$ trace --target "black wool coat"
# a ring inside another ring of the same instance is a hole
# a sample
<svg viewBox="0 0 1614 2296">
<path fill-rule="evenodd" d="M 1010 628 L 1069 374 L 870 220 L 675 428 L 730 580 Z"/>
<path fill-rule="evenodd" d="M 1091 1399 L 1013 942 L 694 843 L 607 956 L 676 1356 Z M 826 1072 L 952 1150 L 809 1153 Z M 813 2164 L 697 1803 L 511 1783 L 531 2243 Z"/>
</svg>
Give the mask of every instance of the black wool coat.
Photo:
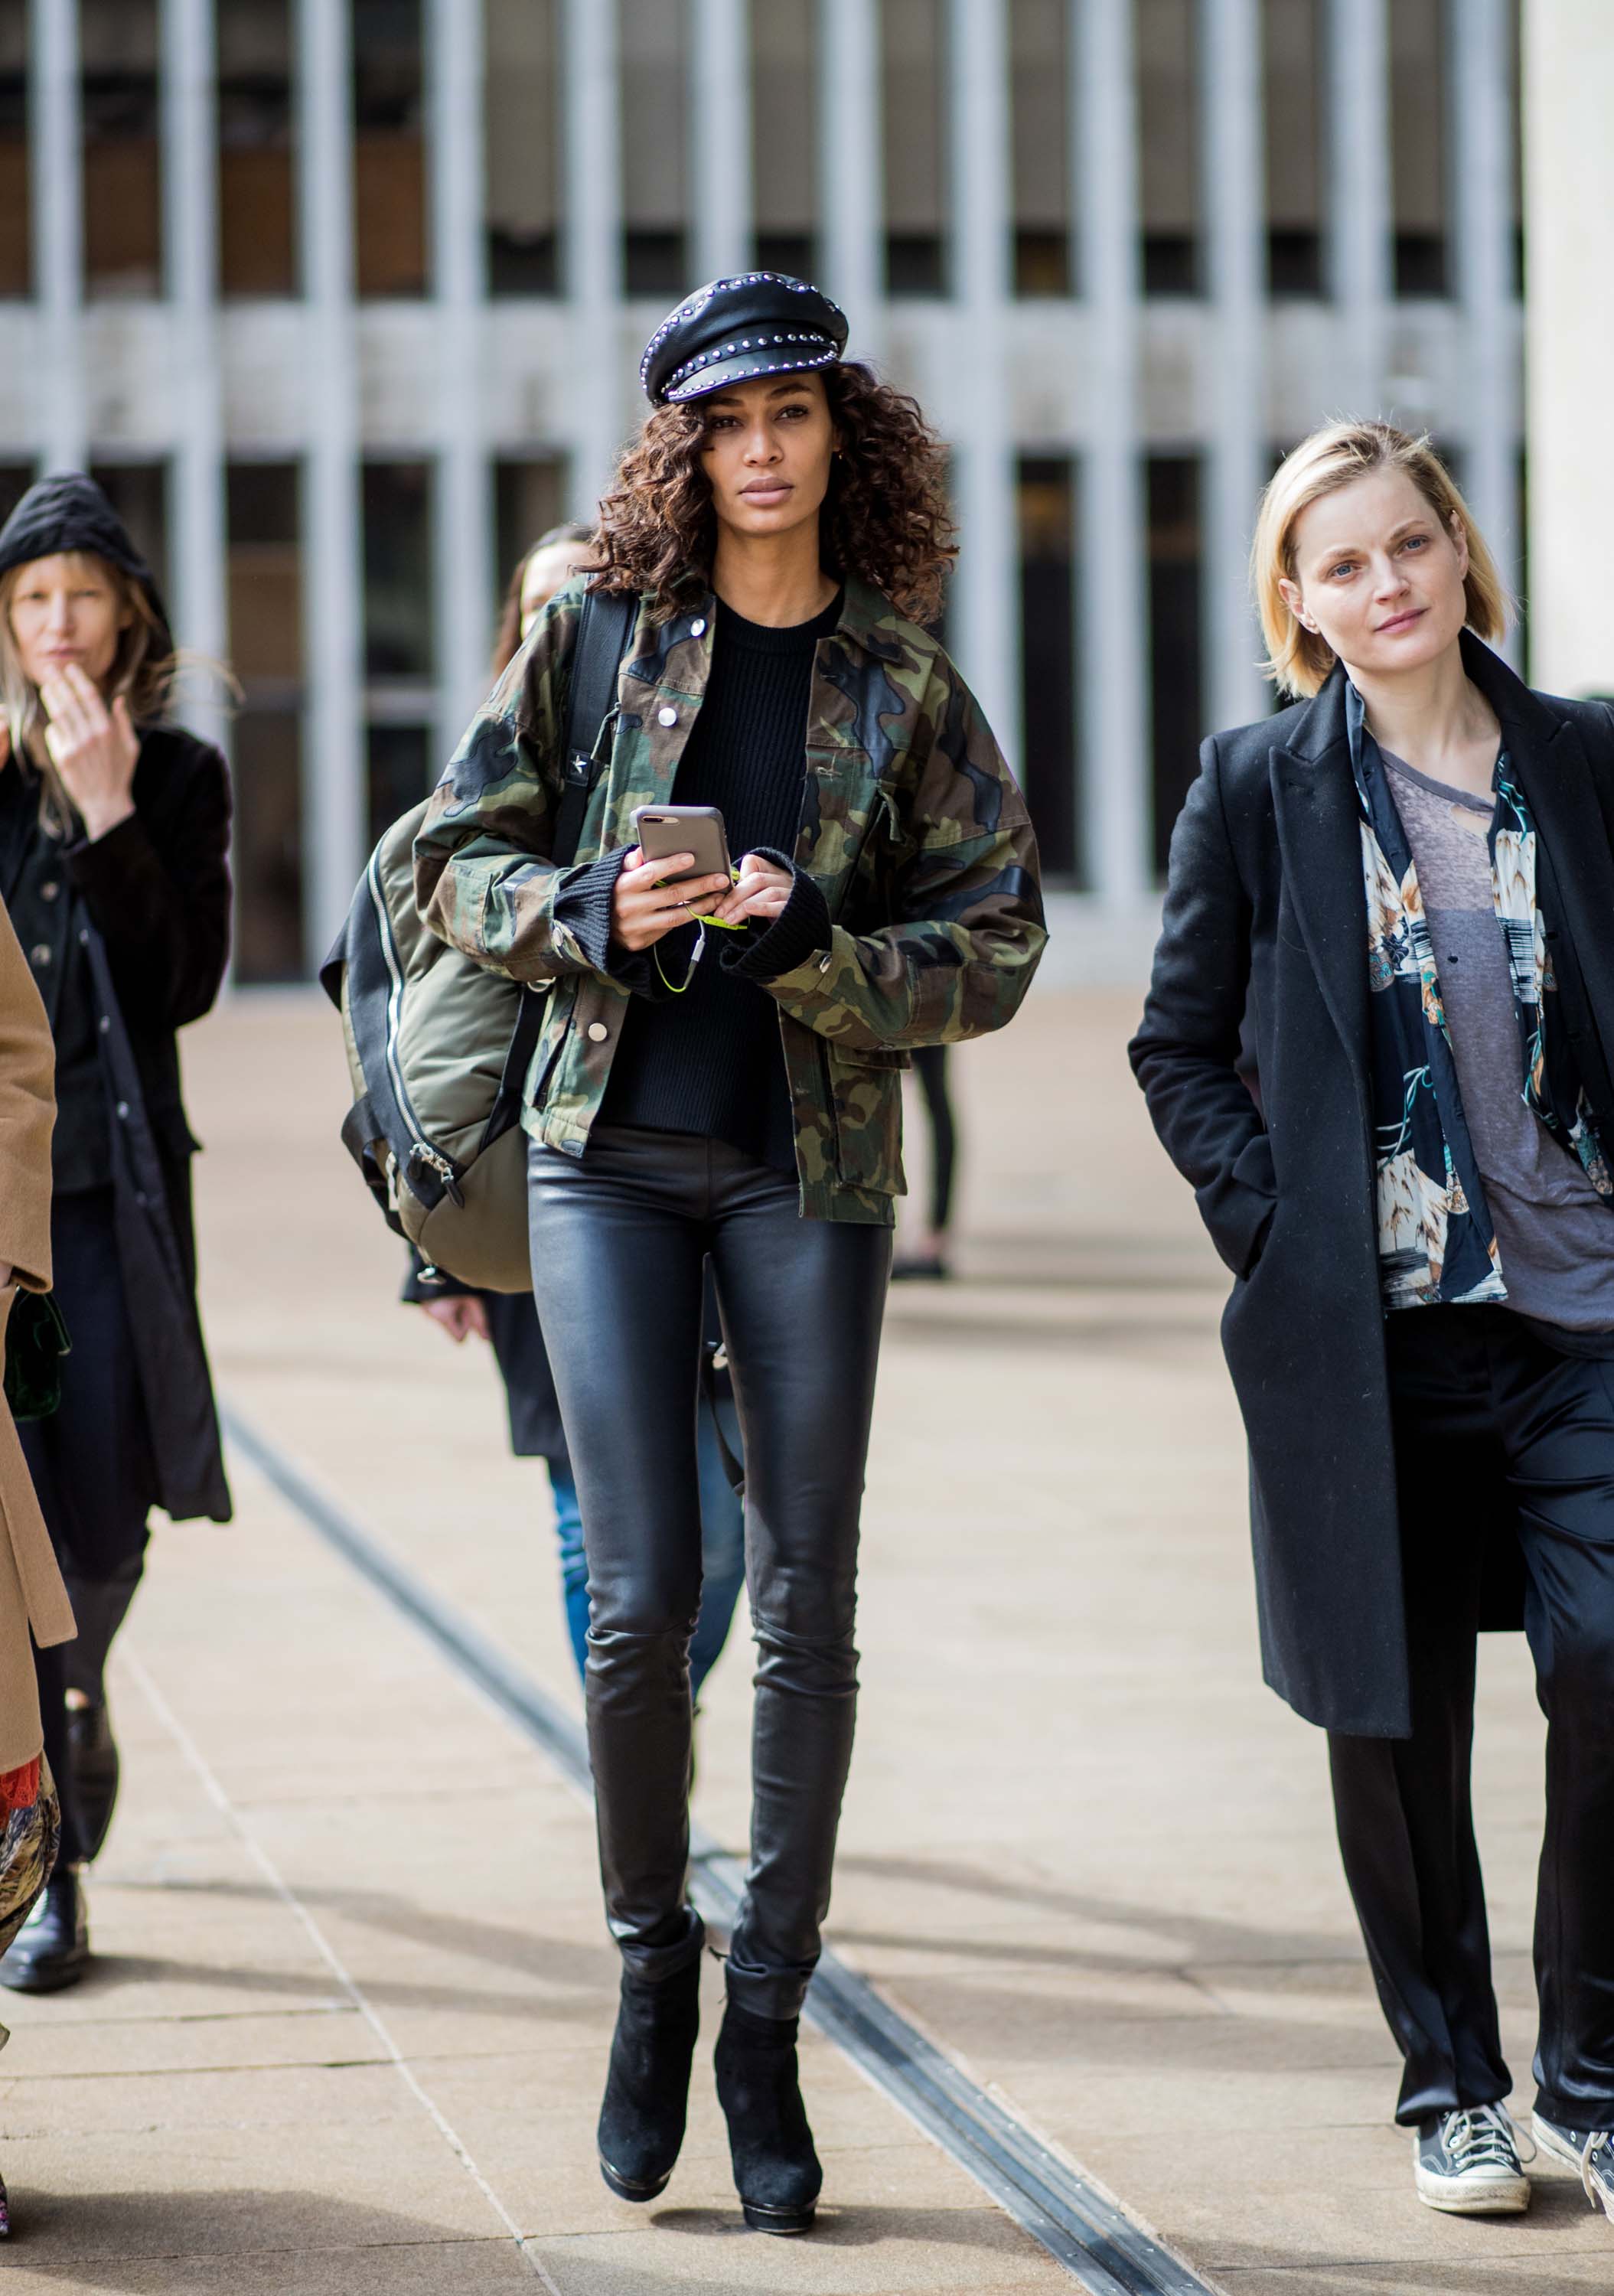
<svg viewBox="0 0 1614 2296">
<path fill-rule="evenodd" d="M 1388 1737 L 1410 1735 L 1411 1707 L 1389 1403 L 1379 1280 L 1368 1046 L 1367 937 L 1357 806 L 1346 735 L 1344 670 L 1338 668 L 1315 700 L 1208 741 L 1171 842 L 1167 899 L 1144 1016 L 1130 1054 L 1161 1141 L 1194 1190 L 1208 1233 L 1235 1279 L 1221 1331 L 1250 1447 L 1252 1528 L 1265 1678 L 1300 1715 L 1333 1731 Z M 1464 633 L 1464 667 L 1497 713 L 1509 758 L 1538 829 L 1537 894 L 1569 1028 L 1600 1130 L 1614 1139 L 1614 719 L 1606 704 L 1558 700 L 1529 691 L 1488 648 Z M 1453 1496 L 1453 1530 L 1487 1540 L 1486 1624 L 1518 1625 L 1522 1583 L 1506 1489 L 1478 1488 Z M 1237 1072 L 1241 1027 L 1254 1050 L 1261 1107 Z"/>
<path fill-rule="evenodd" d="M 70 937 L 87 934 L 89 988 L 111 1126 L 120 1278 L 134 1327 L 162 1506 L 171 1516 L 227 1519 L 231 1511 L 209 1374 L 194 1294 L 196 1267 L 189 1165 L 197 1144 L 183 1108 L 176 1030 L 211 1009 L 228 959 L 231 896 L 228 856 L 231 808 L 227 768 L 218 750 L 175 727 L 144 728 L 133 783 L 134 814 L 97 840 L 68 844 L 62 855 L 71 898 L 51 904 L 50 972 L 76 996 L 84 975 L 67 963 Z M 37 796 L 12 766 L 0 774 L 0 807 L 35 806 Z"/>
</svg>

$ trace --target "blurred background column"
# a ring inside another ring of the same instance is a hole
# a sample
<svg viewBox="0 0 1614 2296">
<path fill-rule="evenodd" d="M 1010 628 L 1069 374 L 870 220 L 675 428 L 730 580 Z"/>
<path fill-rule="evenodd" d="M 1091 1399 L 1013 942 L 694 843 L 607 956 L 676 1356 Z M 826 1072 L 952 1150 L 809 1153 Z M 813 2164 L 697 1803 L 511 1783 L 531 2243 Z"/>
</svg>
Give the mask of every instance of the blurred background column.
<svg viewBox="0 0 1614 2296">
<path fill-rule="evenodd" d="M 363 553 L 361 534 L 354 250 L 354 157 L 351 16 L 348 0 L 299 0 L 296 82 L 301 271 L 304 288 L 307 441 L 305 465 L 305 653 L 307 695 L 303 763 L 304 933 L 309 970 L 322 959 L 343 921 L 365 857 L 367 806 L 362 718 Z"/>
<path fill-rule="evenodd" d="M 1614 459 L 1609 445 L 1614 342 L 1614 45 L 1607 0 L 1525 0 L 1523 72 L 1529 488 L 1530 676 L 1536 685 L 1563 693 L 1614 695 L 1614 622 L 1606 537 L 1614 528 Z"/>
<path fill-rule="evenodd" d="M 226 659 L 230 643 L 225 551 L 224 433 L 217 319 L 218 237 L 217 78 L 213 0 L 164 0 L 161 19 L 162 168 L 164 267 L 170 303 L 172 459 L 169 602 L 180 644 L 217 662 Z M 182 693 L 184 721 L 205 738 L 223 743 L 229 729 L 224 695 L 212 679 L 191 681 Z"/>
<path fill-rule="evenodd" d="M 430 269 L 439 391 L 438 481 L 432 540 L 438 688 L 434 766 L 444 765 L 489 685 L 488 661 L 495 587 L 491 480 L 483 427 L 483 330 L 487 290 L 484 225 L 484 53 L 482 9 L 463 0 L 429 0 L 426 54 L 430 127 Z"/>
<path fill-rule="evenodd" d="M 1079 642 L 1084 875 L 1102 901 L 1123 907 L 1140 899 L 1148 882 L 1151 743 L 1148 696 L 1148 604 L 1143 545 L 1146 525 L 1141 441 L 1139 332 L 1143 291 L 1137 153 L 1137 111 L 1131 0 L 1085 0 L 1071 51 L 1074 79 L 1070 109 L 1076 140 L 1080 286 L 1085 304 L 1086 373 L 1090 409 L 1080 509 Z"/>
<path fill-rule="evenodd" d="M 689 49 L 687 123 L 690 144 L 694 283 L 751 268 L 753 250 L 750 12 L 748 0 L 691 0 L 694 22 Z"/>
<path fill-rule="evenodd" d="M 569 303 L 571 353 L 564 382 L 571 516 L 592 524 L 625 429 L 618 322 L 624 291 L 622 161 L 619 85 L 619 0 L 566 0 L 562 35 L 564 85 L 564 290 Z M 676 115 L 680 94 L 672 92 Z"/>
<path fill-rule="evenodd" d="M 1385 386 L 1394 283 L 1388 0 L 1325 0 L 1329 14 L 1327 148 L 1331 158 L 1328 213 L 1329 281 L 1337 313 L 1336 398 L 1328 413 L 1372 419 L 1385 412 Z"/>
<path fill-rule="evenodd" d="M 881 44 L 876 0 L 822 0 L 818 62 L 820 246 L 818 283 L 848 314 L 851 351 L 878 360 L 881 355 L 882 251 L 884 231 L 881 143 Z"/>
<path fill-rule="evenodd" d="M 78 7 L 75 0 L 30 0 L 29 24 L 29 108 L 33 119 L 30 207 L 33 226 L 33 261 L 39 319 L 39 357 L 35 381 L 37 450 L 45 468 L 83 467 L 87 460 L 86 381 L 81 340 L 83 230 Z"/>
<path fill-rule="evenodd" d="M 1006 337 L 1010 312 L 1012 204 L 1010 152 L 1009 56 L 1004 0 L 951 0 L 946 20 L 951 155 L 953 269 L 963 325 L 958 339 L 959 377 L 954 431 L 954 483 L 962 545 L 947 610 L 949 645 L 1015 771 L 1021 770 L 1020 682 L 1020 616 L 1011 373 Z"/>
<path fill-rule="evenodd" d="M 1447 0 L 1447 45 L 1452 60 L 1449 90 L 1454 162 L 1451 201 L 1455 294 L 1465 323 L 1470 410 L 1463 455 L 1463 490 L 1495 553 L 1509 591 L 1518 595 L 1521 584 L 1518 436 L 1521 418 L 1514 213 L 1515 140 L 1510 90 L 1515 19 L 1508 0 Z M 1602 48 L 1614 40 L 1614 10 L 1604 7 L 1601 18 Z M 1518 628 L 1513 629 L 1501 649 L 1516 664 L 1520 655 Z"/>
<path fill-rule="evenodd" d="M 1259 0 L 1205 0 L 1200 46 L 1200 102 L 1206 283 L 1212 316 L 1210 353 L 1215 417 L 1207 463 L 1205 553 L 1207 675 L 1204 697 L 1209 725 L 1221 729 L 1265 715 L 1270 695 L 1258 668 L 1261 641 L 1250 603 L 1247 557 L 1258 497 L 1266 474 L 1265 243 Z"/>
</svg>

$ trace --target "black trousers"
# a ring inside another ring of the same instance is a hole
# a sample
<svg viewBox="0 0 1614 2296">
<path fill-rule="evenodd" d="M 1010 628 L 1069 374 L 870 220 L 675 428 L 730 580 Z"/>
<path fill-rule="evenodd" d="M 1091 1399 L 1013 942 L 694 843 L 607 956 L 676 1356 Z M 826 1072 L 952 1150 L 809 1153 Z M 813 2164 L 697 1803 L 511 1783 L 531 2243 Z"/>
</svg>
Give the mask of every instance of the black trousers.
<svg viewBox="0 0 1614 2296">
<path fill-rule="evenodd" d="M 554 1374 L 580 1503 L 592 1606 L 585 1690 L 606 1915 L 630 1973 L 651 1980 L 673 1974 L 700 1952 L 701 1928 L 686 1896 L 692 1717 L 686 1652 L 700 1601 L 701 1531 L 695 1433 L 705 1256 L 712 1259 L 745 1450 L 747 1579 L 758 1650 L 753 1727 L 753 1816 L 747 1897 L 729 1946 L 728 1986 L 748 2009 L 780 2019 L 798 2013 L 818 1956 L 856 1710 L 855 1584 L 860 1505 L 890 1246 L 889 1229 L 800 1218 L 795 1181 L 714 1140 L 634 1128 L 596 1127 L 582 1160 L 535 1145 L 528 1164 L 534 1292 Z"/>
<path fill-rule="evenodd" d="M 57 1196 L 51 1211 L 53 1285 L 72 1345 L 62 1364 L 61 1403 L 55 1414 L 19 1427 L 22 1448 L 73 1605 L 79 1633 L 73 1642 L 35 1653 L 46 1755 L 57 1784 L 62 1813 L 61 1862 L 77 1863 L 84 1855 L 67 1751 L 66 1693 L 70 1687 L 97 1702 L 102 1697 L 105 1660 L 143 1574 L 149 1510 L 156 1500 L 156 1478 L 116 1239 L 111 1187 Z"/>
<path fill-rule="evenodd" d="M 1387 1325 L 1413 1696 L 1413 1735 L 1401 1742 L 1331 1735 L 1330 1754 L 1338 1828 L 1347 1873 L 1385 2014 L 1406 2062 L 1396 2117 L 1405 2123 L 1503 2098 L 1512 2083 L 1502 2054 L 1470 1785 L 1482 1536 L 1452 1495 L 1488 1472 L 1512 1490 L 1526 1576 L 1526 1628 L 1547 1728 L 1545 1834 L 1539 1870 L 1534 1939 L 1540 2025 L 1535 2068 L 1540 2110 L 1565 2126 L 1605 2128 L 1614 2120 L 1614 1364 L 1560 1354 L 1503 1308 L 1443 1307 L 1392 1313 Z"/>
<path fill-rule="evenodd" d="M 912 1055 L 914 1069 L 923 1094 L 931 1131 L 932 1163 L 930 1210 L 930 1226 L 938 1234 L 945 1233 L 949 1224 L 954 1185 L 957 1136 L 947 1086 L 947 1046 L 942 1046 L 917 1047 Z"/>
</svg>

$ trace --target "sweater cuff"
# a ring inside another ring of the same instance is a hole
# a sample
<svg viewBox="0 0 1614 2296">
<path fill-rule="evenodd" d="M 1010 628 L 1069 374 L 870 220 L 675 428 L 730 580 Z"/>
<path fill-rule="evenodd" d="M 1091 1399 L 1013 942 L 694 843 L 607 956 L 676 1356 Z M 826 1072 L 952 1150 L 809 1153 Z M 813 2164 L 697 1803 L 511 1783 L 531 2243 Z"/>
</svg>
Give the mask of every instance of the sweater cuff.
<svg viewBox="0 0 1614 2296">
<path fill-rule="evenodd" d="M 611 941 L 611 910 L 616 884 L 631 848 L 623 846 L 592 863 L 571 868 L 553 896 L 553 914 L 575 938 L 590 967 L 635 994 L 654 995 L 660 989 L 646 953 L 627 951 Z"/>
<path fill-rule="evenodd" d="M 754 923 L 750 934 L 731 953 L 724 951 L 724 968 L 759 983 L 766 983 L 794 969 L 816 952 L 832 947 L 832 927 L 826 899 L 820 887 L 787 856 L 774 849 L 755 848 L 758 857 L 791 870 L 794 881 L 784 907 L 777 918 L 759 930 Z"/>
</svg>

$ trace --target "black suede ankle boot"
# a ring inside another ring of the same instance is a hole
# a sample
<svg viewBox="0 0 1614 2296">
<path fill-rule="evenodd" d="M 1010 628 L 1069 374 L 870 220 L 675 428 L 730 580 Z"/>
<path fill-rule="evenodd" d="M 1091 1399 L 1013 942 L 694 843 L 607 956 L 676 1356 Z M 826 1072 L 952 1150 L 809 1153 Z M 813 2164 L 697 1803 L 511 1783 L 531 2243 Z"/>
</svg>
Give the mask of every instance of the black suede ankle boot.
<svg viewBox="0 0 1614 2296">
<path fill-rule="evenodd" d="M 799 2019 L 774 2020 L 747 2012 L 729 1999 L 717 2043 L 715 2060 L 717 2093 L 728 2126 L 734 2178 L 747 2223 L 755 2229 L 781 2234 L 806 2231 L 813 2222 L 823 2178 L 799 2090 L 797 2052 Z"/>
<path fill-rule="evenodd" d="M 604 2181 L 616 2194 L 630 2202 L 649 2202 L 666 2189 L 684 2136 L 690 2075 L 699 2025 L 700 1957 L 686 1969 L 657 1982 L 635 1982 L 625 1975 L 597 2134 L 600 2163 Z"/>
</svg>

